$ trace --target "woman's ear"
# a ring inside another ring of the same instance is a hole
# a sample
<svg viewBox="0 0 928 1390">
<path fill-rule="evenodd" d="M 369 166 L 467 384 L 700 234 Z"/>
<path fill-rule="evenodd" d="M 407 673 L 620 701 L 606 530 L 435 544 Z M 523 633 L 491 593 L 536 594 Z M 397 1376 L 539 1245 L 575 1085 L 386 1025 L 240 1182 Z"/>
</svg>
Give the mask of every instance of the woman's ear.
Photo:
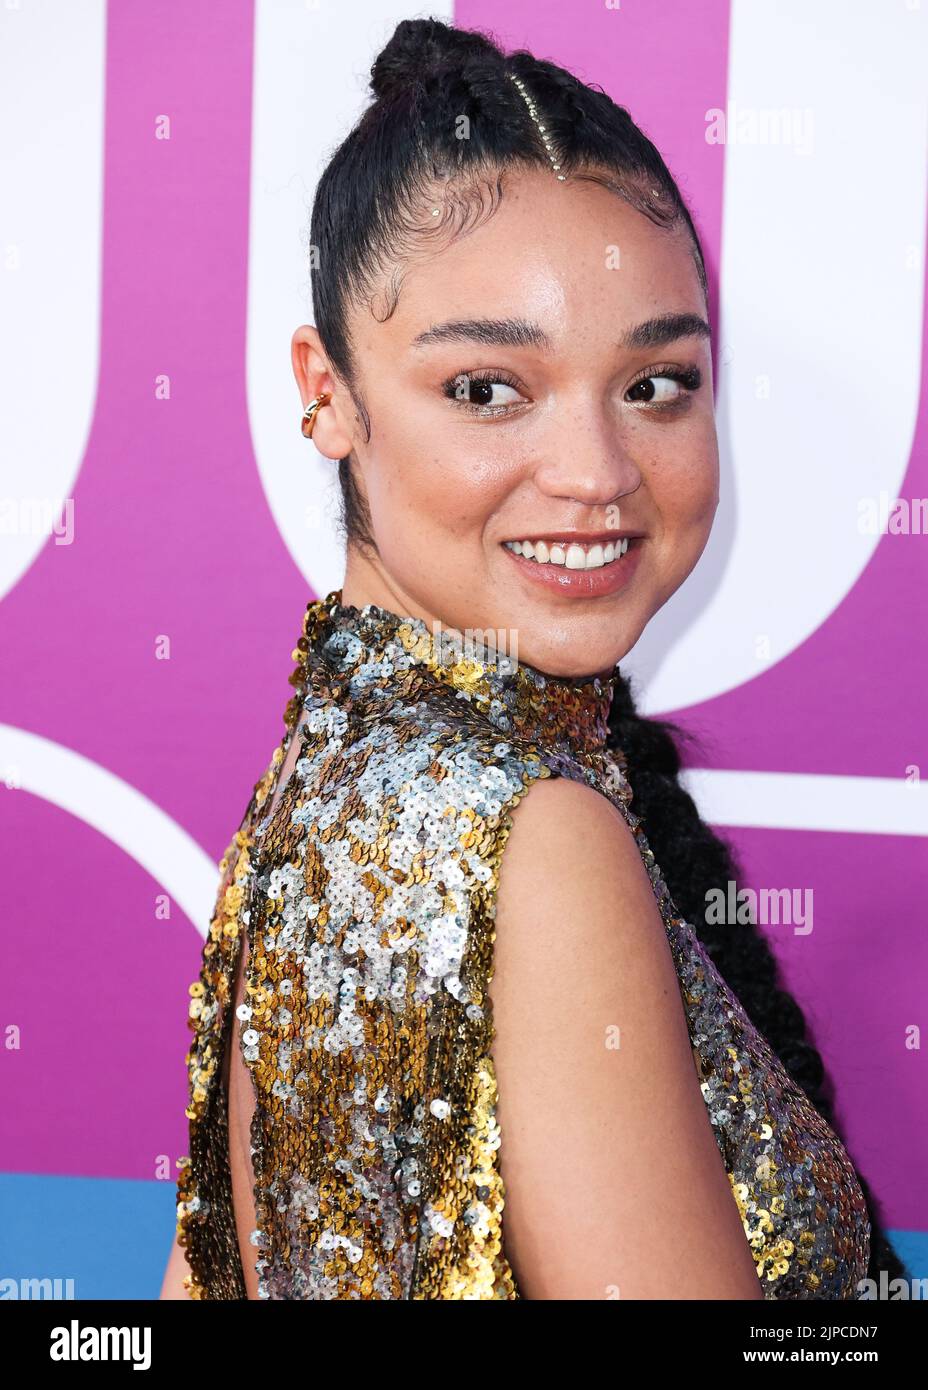
<svg viewBox="0 0 928 1390">
<path fill-rule="evenodd" d="M 301 400 L 301 414 L 313 399 L 325 393 L 329 394 L 330 400 L 317 411 L 312 434 L 312 442 L 322 454 L 331 459 L 340 459 L 350 453 L 353 446 L 352 437 L 342 424 L 345 395 L 344 388 L 331 372 L 317 329 L 311 325 L 302 325 L 294 331 L 291 342 L 291 361 Z"/>
</svg>

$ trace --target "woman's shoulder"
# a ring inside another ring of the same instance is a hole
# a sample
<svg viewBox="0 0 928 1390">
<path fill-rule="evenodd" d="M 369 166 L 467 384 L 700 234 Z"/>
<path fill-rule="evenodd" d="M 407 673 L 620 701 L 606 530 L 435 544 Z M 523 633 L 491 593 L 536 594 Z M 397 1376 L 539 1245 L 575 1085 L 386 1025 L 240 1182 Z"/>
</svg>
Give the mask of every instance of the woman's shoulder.
<svg viewBox="0 0 928 1390">
<path fill-rule="evenodd" d="M 541 781 L 532 795 L 523 800 L 512 817 L 500 894 L 499 912 L 503 919 L 512 921 L 513 934 L 523 922 L 537 945 L 539 926 L 547 921 L 556 933 L 562 914 L 569 915 L 572 930 L 594 930 L 597 922 L 604 933 L 616 938 L 627 932 L 640 938 L 644 922 L 650 926 L 652 940 L 665 951 L 664 928 L 653 885 L 637 838 L 624 812 L 596 787 L 578 777 L 558 776 Z M 539 913 L 528 904 L 544 902 L 544 910 Z"/>
</svg>

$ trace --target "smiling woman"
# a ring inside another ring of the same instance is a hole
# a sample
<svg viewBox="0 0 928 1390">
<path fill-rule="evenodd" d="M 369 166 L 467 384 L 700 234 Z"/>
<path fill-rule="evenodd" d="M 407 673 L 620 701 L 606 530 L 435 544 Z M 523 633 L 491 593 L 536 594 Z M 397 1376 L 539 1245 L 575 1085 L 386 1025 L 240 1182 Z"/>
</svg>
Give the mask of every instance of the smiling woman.
<svg viewBox="0 0 928 1390">
<path fill-rule="evenodd" d="M 313 443 L 340 468 L 347 550 L 344 586 L 306 607 L 284 737 L 228 849 L 200 976 L 191 989 L 190 1154 L 178 1188 L 178 1240 L 163 1295 L 215 1299 L 855 1298 L 866 1274 L 901 1272 L 868 1193 L 833 1125 L 821 1062 L 757 928 L 709 926 L 704 895 L 737 876 L 729 854 L 682 789 L 673 727 L 639 717 L 619 664 L 700 560 L 717 510 L 719 481 L 705 269 L 695 228 L 663 159 L 622 108 L 560 67 L 430 19 L 402 22 L 372 68 L 373 102 L 321 175 L 312 214 L 314 325 L 293 334 L 292 360 Z M 518 655 L 487 638 L 500 631 L 516 635 Z"/>
<path fill-rule="evenodd" d="M 484 159 L 424 190 L 420 239 L 408 245 L 416 213 L 408 210 L 392 246 L 389 312 L 372 286 L 376 313 L 345 292 L 341 319 L 320 290 L 316 325 L 294 335 L 294 365 L 306 398 L 331 390 L 331 405 L 321 412 L 314 437 L 322 452 L 338 458 L 376 547 L 349 549 L 344 595 L 461 628 L 488 626 L 500 612 L 519 630 L 523 658 L 552 675 L 608 672 L 634 644 L 653 612 L 679 587 L 705 547 L 718 499 L 718 457 L 711 383 L 710 332 L 699 256 L 685 220 L 658 225 L 616 192 L 620 176 L 580 167 L 561 183 L 546 164 L 522 158 L 504 173 L 489 167 Z M 327 208 L 334 194 L 322 178 L 311 234 L 323 264 L 332 254 Z M 475 112 L 466 146 L 483 148 Z M 352 343 L 351 362 L 344 362 L 339 344 Z M 645 200 L 671 205 L 668 193 Z"/>
</svg>

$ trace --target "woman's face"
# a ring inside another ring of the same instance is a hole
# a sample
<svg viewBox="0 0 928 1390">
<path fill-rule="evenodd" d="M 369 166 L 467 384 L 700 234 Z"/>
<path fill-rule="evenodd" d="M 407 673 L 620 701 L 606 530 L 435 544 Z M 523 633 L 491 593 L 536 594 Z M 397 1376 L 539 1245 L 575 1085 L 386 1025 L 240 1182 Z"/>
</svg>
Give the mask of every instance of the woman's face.
<svg viewBox="0 0 928 1390">
<path fill-rule="evenodd" d="M 613 193 L 540 170 L 508 176 L 498 210 L 475 230 L 406 265 L 396 312 L 383 323 L 361 310 L 350 321 L 361 391 L 370 419 L 370 441 L 342 384 L 330 374 L 315 329 L 298 329 L 292 350 L 304 404 L 321 390 L 333 391 L 333 404 L 318 413 L 313 442 L 332 459 L 354 451 L 358 486 L 367 499 L 378 556 L 350 549 L 342 600 L 360 606 L 367 602 L 467 632 L 493 633 L 516 658 L 554 675 L 576 676 L 608 671 L 632 648 L 647 623 L 691 572 L 706 544 L 718 501 L 718 456 L 705 303 L 686 233 L 662 231 Z M 612 558 L 625 535 L 631 535 L 626 553 Z M 681 319 L 661 335 L 661 320 Z"/>
</svg>

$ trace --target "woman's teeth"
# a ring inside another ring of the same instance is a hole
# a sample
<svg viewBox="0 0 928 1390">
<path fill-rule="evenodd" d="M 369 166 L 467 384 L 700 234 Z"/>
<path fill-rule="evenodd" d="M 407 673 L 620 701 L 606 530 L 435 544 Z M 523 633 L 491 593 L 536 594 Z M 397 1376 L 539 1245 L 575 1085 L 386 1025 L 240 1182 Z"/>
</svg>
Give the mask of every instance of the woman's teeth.
<svg viewBox="0 0 928 1390">
<path fill-rule="evenodd" d="M 626 553 L 630 538 L 625 537 L 615 542 L 585 546 L 578 543 L 563 544 L 557 543 L 548 544 L 542 540 L 532 541 L 505 541 L 504 546 L 517 554 L 543 564 L 548 563 L 574 569 L 592 569 L 604 566 L 618 560 Z"/>
</svg>

